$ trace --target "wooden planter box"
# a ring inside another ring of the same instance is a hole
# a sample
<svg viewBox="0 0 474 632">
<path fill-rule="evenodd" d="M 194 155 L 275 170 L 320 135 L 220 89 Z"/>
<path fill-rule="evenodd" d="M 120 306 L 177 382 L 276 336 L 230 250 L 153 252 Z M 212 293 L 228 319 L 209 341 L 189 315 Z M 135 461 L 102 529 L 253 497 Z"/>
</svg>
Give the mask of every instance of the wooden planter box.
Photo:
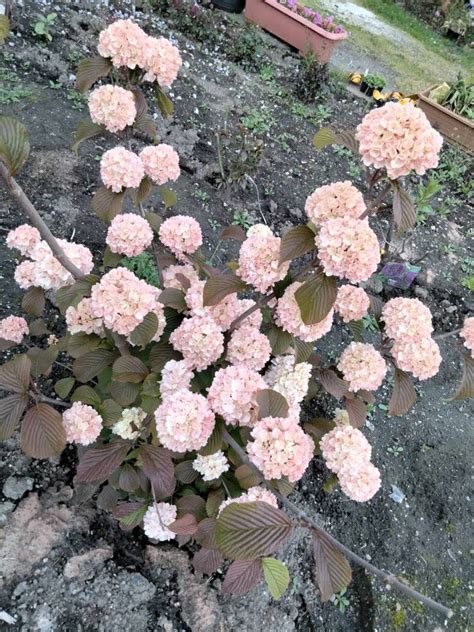
<svg viewBox="0 0 474 632">
<path fill-rule="evenodd" d="M 425 114 L 434 128 L 437 129 L 448 142 L 455 144 L 474 155 L 474 124 L 466 118 L 459 115 L 429 98 L 429 93 L 437 86 L 432 86 L 419 94 L 418 106 L 422 109 Z"/>
<path fill-rule="evenodd" d="M 312 51 L 320 63 L 328 63 L 333 50 L 340 41 L 348 37 L 348 33 L 331 33 L 313 24 L 303 17 L 285 7 L 275 0 L 246 0 L 245 16 L 247 20 L 256 24 L 297 49 L 303 54 Z"/>
</svg>

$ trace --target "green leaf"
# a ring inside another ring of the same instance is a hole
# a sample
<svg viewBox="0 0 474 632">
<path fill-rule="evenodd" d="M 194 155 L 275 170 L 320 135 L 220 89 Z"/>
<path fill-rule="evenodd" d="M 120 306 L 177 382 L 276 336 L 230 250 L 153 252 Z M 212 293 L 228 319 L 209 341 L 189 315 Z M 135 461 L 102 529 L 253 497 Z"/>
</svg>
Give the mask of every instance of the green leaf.
<svg viewBox="0 0 474 632">
<path fill-rule="evenodd" d="M 76 74 L 76 85 L 79 92 L 84 93 L 101 77 L 107 76 L 112 68 L 111 60 L 98 56 L 97 57 L 85 58 L 79 62 Z"/>
<path fill-rule="evenodd" d="M 142 464 L 143 471 L 151 483 L 158 499 L 163 499 L 172 495 L 175 489 L 176 483 L 174 466 L 171 457 L 170 452 L 166 449 L 148 444 L 142 444 L 139 448 L 138 454 Z"/>
<path fill-rule="evenodd" d="M 5 164 L 9 171 L 10 175 L 15 175 L 21 168 L 26 161 L 30 151 L 30 146 L 26 128 L 18 121 L 12 117 L 4 116 L 0 116 L 0 158 Z"/>
<path fill-rule="evenodd" d="M 84 278 L 76 281 L 70 285 L 60 288 L 56 292 L 56 301 L 62 314 L 64 314 L 67 308 L 72 305 L 76 306 L 79 301 L 83 298 L 90 295 L 92 286 L 99 281 L 99 277 L 93 274 L 89 274 Z"/>
<path fill-rule="evenodd" d="M 75 383 L 75 379 L 72 377 L 68 377 L 59 380 L 55 383 L 54 388 L 55 392 L 61 399 L 65 399 L 68 395 L 72 389 Z"/>
<path fill-rule="evenodd" d="M 295 363 L 297 364 L 302 362 L 306 362 L 312 354 L 314 349 L 314 343 L 310 342 L 306 342 L 297 337 L 292 337 L 292 345 L 295 351 Z"/>
<path fill-rule="evenodd" d="M 157 104 L 161 113 L 164 118 L 168 117 L 172 115 L 174 110 L 174 107 L 171 101 L 158 84 L 155 89 L 155 95 L 157 100 Z"/>
<path fill-rule="evenodd" d="M 321 601 L 325 602 L 329 600 L 333 594 L 336 594 L 348 586 L 352 578 L 352 574 L 350 566 L 343 554 L 331 543 L 327 536 L 321 533 L 313 534 L 313 550 L 316 567 L 316 576 L 321 595 Z"/>
<path fill-rule="evenodd" d="M 87 385 L 82 385 L 75 390 L 70 399 L 71 402 L 78 402 L 95 407 L 98 407 L 101 403 L 101 399 L 97 392 L 94 389 Z"/>
<path fill-rule="evenodd" d="M 6 390 L 23 394 L 27 392 L 30 384 L 31 368 L 31 361 L 26 354 L 16 355 L 12 360 L 0 366 L 0 386 L 5 388 Z"/>
<path fill-rule="evenodd" d="M 122 407 L 118 404 L 112 399 L 105 399 L 98 408 L 98 413 L 102 416 L 103 420 L 105 426 L 110 427 L 116 423 L 120 419 L 122 415 Z"/>
<path fill-rule="evenodd" d="M 44 403 L 39 403 L 28 410 L 22 422 L 20 439 L 22 449 L 27 455 L 37 459 L 43 459 L 52 457 L 61 453 L 65 447 L 66 443 L 66 437 L 64 427 L 63 427 L 61 414 L 49 405 Z"/>
<path fill-rule="evenodd" d="M 31 348 L 26 352 L 31 361 L 31 373 L 34 377 L 38 377 L 42 375 L 48 375 L 58 355 L 59 351 L 56 346 L 51 346 L 44 349 L 36 347 Z"/>
<path fill-rule="evenodd" d="M 124 382 L 112 381 L 110 384 L 109 389 L 111 397 L 120 405 L 125 407 L 133 404 L 138 396 L 140 391 L 140 385 L 137 383 Z"/>
<path fill-rule="evenodd" d="M 95 193 L 92 200 L 92 207 L 100 219 L 106 223 L 110 223 L 114 217 L 120 213 L 122 209 L 124 198 L 124 191 L 116 193 L 102 185 Z"/>
<path fill-rule="evenodd" d="M 86 353 L 77 358 L 73 364 L 73 373 L 80 382 L 86 383 L 95 377 L 104 369 L 112 364 L 117 355 L 115 351 L 99 348 Z"/>
<path fill-rule="evenodd" d="M 140 383 L 145 379 L 149 372 L 147 367 L 139 358 L 129 355 L 118 357 L 113 366 L 113 380 L 119 382 L 128 382 L 136 384 Z"/>
<path fill-rule="evenodd" d="M 235 502 L 224 508 L 217 520 L 216 527 L 216 535 L 217 543 L 223 555 L 232 559 L 241 559 L 251 560 L 263 555 L 267 555 L 275 551 L 288 537 L 292 529 L 292 522 L 285 513 L 263 502 L 241 504 Z"/>
<path fill-rule="evenodd" d="M 11 437 L 15 431 L 28 403 L 29 399 L 27 395 L 21 394 L 14 394 L 0 400 L 0 440 L 5 440 Z"/>
<path fill-rule="evenodd" d="M 159 233 L 159 229 L 161 225 L 163 222 L 163 217 L 156 213 L 152 212 L 147 212 L 144 217 L 147 220 L 151 227 L 153 231 L 157 234 Z"/>
<path fill-rule="evenodd" d="M 3 45 L 8 34 L 10 29 L 10 22 L 8 17 L 4 15 L 3 15 L 1 16 L 0 17 L 0 45 Z"/>
<path fill-rule="evenodd" d="M 144 502 L 138 501 L 133 502 L 119 502 L 112 513 L 120 522 L 121 526 L 130 530 L 141 524 L 148 507 Z"/>
<path fill-rule="evenodd" d="M 128 451 L 128 444 L 122 441 L 115 441 L 96 448 L 90 448 L 86 450 L 80 458 L 77 470 L 76 479 L 81 482 L 96 483 L 105 481 L 123 462 Z"/>
<path fill-rule="evenodd" d="M 180 354 L 176 352 L 170 344 L 166 342 L 160 341 L 153 344 L 150 350 L 149 363 L 153 371 L 160 372 L 168 361 L 173 359 L 178 360 L 181 358 Z"/>
<path fill-rule="evenodd" d="M 287 332 L 281 328 L 273 324 L 266 333 L 271 345 L 272 353 L 275 356 L 281 355 L 285 353 L 290 346 L 292 342 L 292 336 Z"/>
<path fill-rule="evenodd" d="M 80 122 L 74 134 L 74 142 L 70 149 L 74 152 L 77 152 L 79 146 L 83 141 L 105 133 L 107 129 L 102 125 L 96 124 L 90 120 L 86 120 Z"/>
<path fill-rule="evenodd" d="M 302 320 L 307 326 L 321 322 L 328 315 L 332 308 L 336 299 L 337 287 L 335 277 L 328 277 L 320 269 L 299 287 L 295 293 L 295 299 L 300 309 Z"/>
<path fill-rule="evenodd" d="M 244 463 L 236 469 L 234 474 L 238 481 L 242 489 L 250 489 L 251 487 L 258 486 L 263 480 L 262 476 L 258 474 L 248 465 Z"/>
<path fill-rule="evenodd" d="M 281 239 L 280 254 L 280 264 L 294 259 L 314 250 L 316 247 L 315 240 L 315 236 L 312 230 L 307 225 L 299 225 L 288 230 Z"/>
<path fill-rule="evenodd" d="M 186 484 L 191 484 L 198 477 L 198 473 L 193 467 L 193 460 L 187 460 L 180 463 L 176 465 L 175 470 L 176 479 L 180 482 Z"/>
<path fill-rule="evenodd" d="M 211 518 L 216 517 L 220 506 L 225 499 L 225 493 L 222 488 L 218 488 L 209 492 L 206 503 L 206 509 L 207 515 Z"/>
<path fill-rule="evenodd" d="M 262 576 L 262 565 L 259 559 L 253 560 L 236 560 L 229 566 L 222 587 L 222 592 L 225 593 L 238 595 L 243 594 L 249 591 L 258 584 Z"/>
<path fill-rule="evenodd" d="M 158 328 L 158 319 L 155 313 L 149 312 L 145 317 L 141 323 L 134 329 L 130 336 L 131 343 L 138 346 L 145 347 L 150 342 L 157 332 Z"/>
<path fill-rule="evenodd" d="M 264 577 L 270 593 L 275 600 L 279 600 L 287 589 L 288 587 L 290 578 L 288 570 L 285 564 L 279 560 L 274 558 L 264 557 L 261 561 L 263 569 Z"/>
<path fill-rule="evenodd" d="M 327 128 L 321 128 L 313 137 L 312 142 L 313 146 L 318 150 L 319 150 L 329 145 L 336 143 L 336 135 L 331 129 Z"/>
<path fill-rule="evenodd" d="M 123 259 L 123 255 L 116 253 L 112 252 L 109 246 L 106 246 L 103 257 L 103 263 L 104 267 L 108 267 L 112 268 L 117 266 Z"/>
<path fill-rule="evenodd" d="M 474 396 L 474 360 L 470 354 L 466 352 L 464 359 L 463 374 L 459 385 L 456 392 L 451 399 L 455 400 L 467 399 Z"/>
<path fill-rule="evenodd" d="M 242 291 L 246 288 L 246 284 L 239 277 L 232 273 L 225 274 L 219 273 L 210 277 L 206 282 L 203 293 L 203 306 L 213 306 L 218 304 L 227 296 L 234 293 Z"/>
<path fill-rule="evenodd" d="M 397 368 L 395 370 L 393 389 L 391 397 L 388 406 L 388 415 L 393 416 L 402 415 L 408 411 L 414 404 L 417 398 L 416 391 L 413 384 L 412 378 L 405 372 Z"/>
<path fill-rule="evenodd" d="M 284 396 L 278 392 L 269 388 L 257 391 L 255 398 L 258 408 L 258 418 L 261 419 L 268 417 L 287 417 L 289 408 L 288 403 Z"/>
<path fill-rule="evenodd" d="M 206 445 L 199 449 L 199 454 L 206 456 L 213 454 L 222 448 L 223 439 L 222 438 L 222 426 L 221 421 L 217 420 L 212 433 L 207 442 Z"/>
<path fill-rule="evenodd" d="M 398 181 L 392 181 L 393 193 L 393 211 L 394 221 L 397 229 L 401 234 L 416 224 L 416 213 L 414 205 L 410 195 L 407 191 L 402 188 Z"/>
<path fill-rule="evenodd" d="M 67 350 L 70 355 L 76 359 L 85 354 L 96 349 L 101 343 L 100 337 L 93 334 L 89 335 L 81 332 L 71 336 L 67 343 Z"/>
<path fill-rule="evenodd" d="M 159 186 L 158 189 L 166 209 L 174 206 L 177 201 L 177 197 L 175 192 L 168 188 L 163 186 Z"/>
</svg>

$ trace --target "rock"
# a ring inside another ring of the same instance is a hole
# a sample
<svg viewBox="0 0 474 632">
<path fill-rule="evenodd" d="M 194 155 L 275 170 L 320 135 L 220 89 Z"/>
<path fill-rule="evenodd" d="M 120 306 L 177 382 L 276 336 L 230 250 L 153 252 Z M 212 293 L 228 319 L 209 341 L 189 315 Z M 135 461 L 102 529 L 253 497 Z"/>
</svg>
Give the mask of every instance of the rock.
<svg viewBox="0 0 474 632">
<path fill-rule="evenodd" d="M 84 581 L 92 578 L 103 566 L 106 561 L 112 558 L 113 554 L 112 548 L 107 546 L 108 547 L 99 548 L 89 551 L 81 555 L 75 556 L 69 559 L 65 566 L 63 573 L 65 578 L 70 579 L 74 578 L 80 581 Z"/>
<path fill-rule="evenodd" d="M 11 499 L 16 500 L 20 499 L 27 491 L 31 491 L 33 488 L 34 480 L 28 477 L 18 477 L 10 476 L 6 481 L 3 487 L 3 493 L 6 497 Z"/>
<path fill-rule="evenodd" d="M 365 285 L 368 290 L 374 293 L 379 294 L 382 292 L 383 288 L 383 284 L 381 280 L 375 276 L 371 276 L 367 281 Z"/>
<path fill-rule="evenodd" d="M 303 216 L 303 212 L 298 208 L 292 208 L 288 210 L 290 214 L 298 219 L 301 219 Z"/>
<path fill-rule="evenodd" d="M 428 290 L 422 287 L 417 285 L 416 287 L 415 285 L 414 291 L 416 295 L 424 299 L 427 299 L 429 295 L 429 294 Z"/>
<path fill-rule="evenodd" d="M 6 502 L 0 503 L 0 525 L 4 525 L 7 520 L 8 515 L 12 512 L 15 506 L 13 502 L 8 501 L 4 501 Z"/>
</svg>

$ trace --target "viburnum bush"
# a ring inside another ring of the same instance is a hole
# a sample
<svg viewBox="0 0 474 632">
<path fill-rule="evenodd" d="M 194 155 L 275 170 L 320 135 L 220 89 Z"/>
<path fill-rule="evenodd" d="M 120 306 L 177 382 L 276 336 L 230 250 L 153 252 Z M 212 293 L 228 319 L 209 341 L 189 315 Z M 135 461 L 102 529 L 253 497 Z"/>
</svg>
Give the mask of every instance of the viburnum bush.
<svg viewBox="0 0 474 632">
<path fill-rule="evenodd" d="M 90 120 L 81 123 L 75 135 L 75 149 L 85 139 L 109 131 L 123 139 L 103 154 L 100 163 L 101 186 L 91 202 L 98 216 L 108 224 L 105 252 L 97 266 L 88 247 L 54 237 L 14 177 L 30 153 L 25 128 L 14 119 L 0 116 L 0 174 L 9 193 L 30 220 L 7 234 L 6 245 L 19 255 L 14 279 L 25 292 L 22 305 L 30 320 L 11 315 L 0 321 L 2 349 L 22 344 L 26 335 L 39 343 L 17 353 L 0 368 L 0 386 L 11 393 L 0 401 L 1 438 L 12 437 L 21 420 L 20 441 L 25 453 L 40 460 L 60 454 L 68 442 L 80 446 L 76 483 L 96 484 L 98 507 L 111 511 L 125 530 L 141 526 L 150 540 L 193 544 L 195 572 L 212 574 L 229 559 L 222 590 L 238 594 L 250 590 L 263 575 L 274 598 L 281 597 L 290 580 L 284 563 L 271 556 L 288 537 L 295 521 L 311 532 L 321 599 L 326 600 L 349 584 L 352 572 L 344 555 L 416 598 L 425 598 L 347 549 L 288 499 L 315 454 L 320 455 L 350 501 L 367 502 L 378 492 L 382 475 L 372 461 L 373 451 L 362 431 L 368 408 L 387 374 L 394 379 L 388 414 L 401 415 L 417 398 L 411 376 L 424 381 L 438 372 L 441 359 L 428 308 L 417 299 L 398 297 L 384 303 L 363 287 L 381 264 L 381 247 L 369 217 L 380 211 L 393 216 L 397 231 L 407 230 L 414 222 L 413 206 L 398 177 L 436 167 L 441 138 L 415 106 L 390 103 L 366 115 L 355 135 L 321 130 L 313 140 L 317 148 L 336 141 L 352 148 L 369 168 L 367 199 L 348 180 L 321 187 L 307 197 L 307 223 L 291 228 L 280 238 L 265 224 L 256 224 L 246 232 L 235 226 L 223 229 L 220 239 L 240 242 L 239 256 L 220 271 L 206 261 L 200 224 L 184 214 L 164 218 L 145 207 L 155 186 L 169 207 L 175 196 L 165 185 L 179 178 L 179 157 L 172 147 L 159 142 L 145 96 L 152 88 L 164 117 L 173 111 L 164 90 L 173 83 L 181 65 L 180 53 L 167 39 L 150 37 L 132 20 L 119 20 L 99 34 L 99 56 L 81 61 L 76 80 L 82 92 L 111 77 L 114 81 L 92 89 L 89 96 Z M 349 323 L 354 339 L 333 363 L 318 355 L 319 340 Z M 147 252 L 155 259 L 159 287 L 152 285 L 121 264 L 122 259 Z M 472 391 L 473 318 L 468 318 L 461 333 L 467 346 L 465 375 L 455 397 L 467 397 Z M 331 394 L 338 402 L 333 418 L 310 417 L 318 392 Z M 41 318 L 47 298 L 62 314 L 54 334 Z M 361 319 L 371 313 L 380 333 L 363 342 Z M 58 376 L 53 393 L 47 390 L 45 376 Z M 135 206 L 133 212 L 123 212 L 125 198 Z"/>
</svg>

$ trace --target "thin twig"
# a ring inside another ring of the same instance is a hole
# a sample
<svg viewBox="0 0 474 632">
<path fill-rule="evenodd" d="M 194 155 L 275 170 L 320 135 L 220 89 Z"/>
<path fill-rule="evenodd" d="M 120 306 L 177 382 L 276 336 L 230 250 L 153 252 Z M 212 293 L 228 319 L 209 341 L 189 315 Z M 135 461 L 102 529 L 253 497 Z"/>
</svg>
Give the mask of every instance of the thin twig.
<svg viewBox="0 0 474 632">
<path fill-rule="evenodd" d="M 452 611 L 443 605 L 423 595 L 399 580 L 392 574 L 379 569 L 368 562 L 349 549 L 331 535 L 317 523 L 315 519 L 308 515 L 287 498 L 264 481 L 264 483 L 288 510 L 292 513 L 311 531 L 322 534 L 336 548 L 358 565 L 364 568 L 372 574 L 378 577 L 387 584 L 396 588 L 410 597 L 419 601 L 430 608 L 440 612 L 449 618 L 453 615 Z M 245 464 L 249 466 L 254 472 L 264 479 L 264 475 L 250 460 L 244 450 L 232 436 L 224 429 L 223 432 L 223 438 L 234 450 Z"/>
<path fill-rule="evenodd" d="M 443 339 L 458 334 L 462 331 L 463 327 L 456 329 L 449 332 L 444 332 L 446 333 L 439 334 L 432 336 L 435 340 Z"/>
<path fill-rule="evenodd" d="M 391 189 L 391 183 L 388 183 L 379 193 L 375 199 L 367 208 L 362 214 L 359 219 L 364 219 L 373 213 L 377 212 L 381 203 Z"/>
<path fill-rule="evenodd" d="M 54 399 L 43 395 L 37 395 L 36 393 L 35 398 L 41 402 L 47 403 L 58 406 L 62 407 L 67 408 L 71 407 L 71 404 L 63 401 Z"/>
<path fill-rule="evenodd" d="M 245 174 L 246 179 L 252 183 L 256 191 L 258 205 L 260 214 L 265 224 L 268 225 L 268 223 L 262 209 L 261 204 L 259 193 L 259 190 L 257 185 L 253 178 L 252 178 L 247 174 Z"/>
</svg>

